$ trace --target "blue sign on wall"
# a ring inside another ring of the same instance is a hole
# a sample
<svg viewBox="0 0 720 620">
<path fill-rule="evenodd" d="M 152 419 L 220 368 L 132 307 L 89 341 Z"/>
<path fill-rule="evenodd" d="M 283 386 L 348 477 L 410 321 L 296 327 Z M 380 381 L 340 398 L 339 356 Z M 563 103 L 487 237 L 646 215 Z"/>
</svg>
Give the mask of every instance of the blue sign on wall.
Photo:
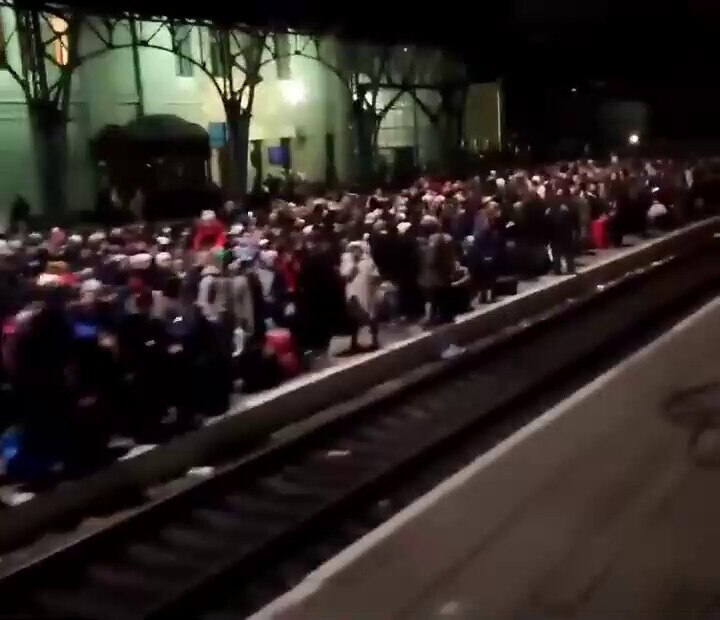
<svg viewBox="0 0 720 620">
<path fill-rule="evenodd" d="M 211 148 L 221 148 L 225 146 L 227 142 L 226 125 L 224 122 L 210 122 L 208 125 L 208 133 L 210 145 Z"/>
</svg>

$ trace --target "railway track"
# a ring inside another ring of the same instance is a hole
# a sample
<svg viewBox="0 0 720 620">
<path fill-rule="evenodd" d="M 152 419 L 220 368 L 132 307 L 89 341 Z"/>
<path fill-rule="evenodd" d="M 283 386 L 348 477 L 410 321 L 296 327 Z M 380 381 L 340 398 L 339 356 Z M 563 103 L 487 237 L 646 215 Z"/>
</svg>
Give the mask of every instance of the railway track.
<svg viewBox="0 0 720 620">
<path fill-rule="evenodd" d="M 394 510 L 521 423 L 541 412 L 549 399 L 559 398 L 600 366 L 631 346 L 720 289 L 720 241 L 710 239 L 688 253 L 654 263 L 479 343 L 460 356 L 416 369 L 380 397 L 362 398 L 320 414 L 304 431 L 249 457 L 187 491 L 157 503 L 110 527 L 35 561 L 0 579 L 0 618 L 237 618 L 249 613 L 345 545 L 391 515 Z"/>
</svg>

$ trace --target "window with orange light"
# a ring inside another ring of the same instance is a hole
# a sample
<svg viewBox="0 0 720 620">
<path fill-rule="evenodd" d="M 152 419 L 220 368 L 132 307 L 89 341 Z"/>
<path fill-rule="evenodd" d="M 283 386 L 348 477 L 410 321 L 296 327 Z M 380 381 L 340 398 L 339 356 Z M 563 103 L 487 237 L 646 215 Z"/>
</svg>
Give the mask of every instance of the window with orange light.
<svg viewBox="0 0 720 620">
<path fill-rule="evenodd" d="M 68 64 L 69 60 L 68 24 L 64 19 L 58 16 L 50 16 L 49 23 L 53 33 L 52 50 L 52 55 L 58 65 L 64 66 Z"/>
</svg>

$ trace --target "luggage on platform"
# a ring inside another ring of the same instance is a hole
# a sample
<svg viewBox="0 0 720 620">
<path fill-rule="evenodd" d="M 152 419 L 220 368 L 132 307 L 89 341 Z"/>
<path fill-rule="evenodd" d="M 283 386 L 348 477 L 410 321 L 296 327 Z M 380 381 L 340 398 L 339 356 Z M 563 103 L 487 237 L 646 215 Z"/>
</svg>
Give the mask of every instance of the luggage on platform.
<svg viewBox="0 0 720 620">
<path fill-rule="evenodd" d="M 548 255 L 546 246 L 542 244 L 536 243 L 527 247 L 527 261 L 526 274 L 532 278 L 536 278 L 548 272 L 550 265 L 550 261 Z"/>
<path fill-rule="evenodd" d="M 604 249 L 608 247 L 607 218 L 603 216 L 593 221 L 591 225 L 591 235 L 593 247 L 596 249 Z"/>
<path fill-rule="evenodd" d="M 494 283 L 493 291 L 495 296 L 513 296 L 517 294 L 518 288 L 518 278 L 511 276 L 500 276 Z"/>
<path fill-rule="evenodd" d="M 282 370 L 287 377 L 291 377 L 297 375 L 300 371 L 300 362 L 294 344 L 290 330 L 282 328 L 274 328 L 267 331 L 265 338 L 265 345 L 275 356 Z"/>
</svg>

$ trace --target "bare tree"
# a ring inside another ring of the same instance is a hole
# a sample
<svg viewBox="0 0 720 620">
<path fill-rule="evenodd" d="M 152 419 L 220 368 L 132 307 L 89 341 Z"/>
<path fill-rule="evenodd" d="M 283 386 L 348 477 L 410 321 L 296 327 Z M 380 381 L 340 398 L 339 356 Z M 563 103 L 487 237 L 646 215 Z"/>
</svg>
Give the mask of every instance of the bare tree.
<svg viewBox="0 0 720 620">
<path fill-rule="evenodd" d="M 2 33 L 2 50 L 16 44 L 20 54 L 6 58 L 5 68 L 20 87 L 26 100 L 33 136 L 43 210 L 51 215 L 64 212 L 66 199 L 67 126 L 70 119 L 72 82 L 77 70 L 90 60 L 119 49 L 132 49 L 137 89 L 142 90 L 142 81 L 139 77 L 138 49 L 154 49 L 168 52 L 204 73 L 214 86 L 226 113 L 228 142 L 231 158 L 229 188 L 242 194 L 246 188 L 249 127 L 263 55 L 267 50 L 268 32 L 241 28 L 209 25 L 202 22 L 156 18 L 142 20 L 140 29 L 135 15 L 128 14 L 118 17 L 90 17 L 76 11 L 55 9 L 51 12 L 15 8 L 13 24 Z M 206 33 L 197 46 L 185 45 L 196 32 Z M 138 112 L 142 114 L 142 97 L 139 91 Z M 204 42 L 209 43 L 215 51 L 211 55 Z"/>
<path fill-rule="evenodd" d="M 80 63 L 113 50 L 124 48 L 162 50 L 173 54 L 179 59 L 200 71 L 209 79 L 222 103 L 227 123 L 227 134 L 230 157 L 229 178 L 223 180 L 230 191 L 243 194 L 246 190 L 249 130 L 257 85 L 261 82 L 260 72 L 264 55 L 268 48 L 269 32 L 230 26 L 221 26 L 194 21 L 156 18 L 144 21 L 142 31 L 124 42 L 118 42 L 113 35 L 121 27 L 134 27 L 134 19 L 127 17 L 117 20 L 92 20 L 92 31 L 100 44 L 98 48 L 83 54 L 79 60 Z M 189 45 L 196 32 L 199 40 L 197 45 Z"/>
<path fill-rule="evenodd" d="M 6 52 L 5 68 L 21 89 L 25 99 L 33 137 L 33 147 L 40 184 L 40 194 L 43 210 L 47 213 L 59 213 L 64 210 L 66 201 L 65 180 L 67 161 L 67 124 L 70 112 L 70 99 L 72 84 L 72 65 L 76 62 L 78 33 L 83 20 L 81 16 L 61 12 L 53 13 L 19 9 L 14 12 L 14 21 L 3 33 L 2 47 Z M 8 52 L 11 45 L 16 45 L 19 53 L 14 55 Z"/>
</svg>

